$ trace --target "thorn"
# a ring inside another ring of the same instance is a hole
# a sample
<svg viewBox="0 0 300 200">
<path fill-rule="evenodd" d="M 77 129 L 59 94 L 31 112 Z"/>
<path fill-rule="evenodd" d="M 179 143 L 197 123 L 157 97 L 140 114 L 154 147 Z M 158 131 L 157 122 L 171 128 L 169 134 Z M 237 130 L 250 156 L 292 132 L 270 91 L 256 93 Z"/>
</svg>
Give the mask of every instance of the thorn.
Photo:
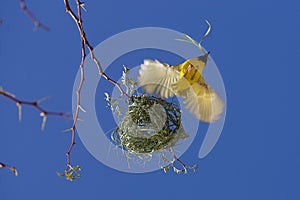
<svg viewBox="0 0 300 200">
<path fill-rule="evenodd" d="M 84 120 L 78 117 L 77 120 L 80 121 L 84 121 Z"/>
<path fill-rule="evenodd" d="M 81 1 L 80 6 L 86 13 L 87 11 L 85 7 L 85 4 L 86 3 L 82 2 Z"/>
<path fill-rule="evenodd" d="M 72 131 L 72 128 L 67 128 L 69 129 L 62 130 L 62 132 L 67 132 Z"/>
<path fill-rule="evenodd" d="M 41 112 L 40 115 L 41 116 L 43 117 L 42 125 L 41 126 L 41 130 L 43 131 L 45 127 L 47 119 L 47 116 L 45 112 Z"/>
<path fill-rule="evenodd" d="M 80 105 L 78 105 L 78 108 L 82 111 L 86 113 L 86 110 Z"/>
<path fill-rule="evenodd" d="M 16 104 L 18 108 L 18 117 L 20 123 L 22 119 L 22 104 L 18 102 Z"/>
<path fill-rule="evenodd" d="M 41 99 L 36 101 L 37 104 L 39 104 L 44 101 L 50 99 L 48 98 L 52 98 L 49 96 L 45 96 L 47 97 L 41 98 Z"/>
<path fill-rule="evenodd" d="M 84 6 L 86 5 L 83 4 L 79 7 L 83 8 L 81 9 L 85 11 L 83 12 L 87 12 L 86 8 Z"/>
</svg>

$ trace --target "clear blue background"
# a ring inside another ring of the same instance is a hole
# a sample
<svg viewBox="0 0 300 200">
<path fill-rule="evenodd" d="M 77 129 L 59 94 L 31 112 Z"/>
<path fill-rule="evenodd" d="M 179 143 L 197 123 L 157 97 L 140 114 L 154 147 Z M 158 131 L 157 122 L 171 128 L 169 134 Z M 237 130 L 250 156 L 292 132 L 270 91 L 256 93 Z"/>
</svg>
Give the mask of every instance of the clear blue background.
<svg viewBox="0 0 300 200">
<path fill-rule="evenodd" d="M 86 1 L 87 13 L 83 13 L 85 30 L 91 43 L 95 45 L 115 34 L 133 28 L 148 26 L 164 27 L 187 33 L 195 38 L 200 36 L 206 28 L 203 20 L 207 19 L 211 22 L 213 29 L 203 46 L 210 51 L 222 74 L 227 91 L 228 105 L 227 120 L 220 140 L 208 157 L 201 161 L 197 159 L 198 147 L 192 147 L 181 158 L 191 163 L 199 162 L 199 171 L 187 175 L 165 174 L 161 171 L 145 174 L 128 174 L 119 172 L 109 168 L 100 163 L 89 154 L 78 138 L 72 156 L 74 164 L 79 163 L 83 169 L 82 178 L 72 183 L 56 176 L 56 171 L 63 171 L 66 159 L 64 154 L 70 142 L 70 134 L 60 132 L 71 125 L 71 121 L 49 116 L 45 131 L 40 131 L 41 119 L 38 112 L 29 107 L 24 107 L 22 123 L 18 122 L 16 104 L 0 96 L 0 161 L 14 165 L 19 169 L 20 176 L 16 177 L 7 170 L 0 170 L 0 199 L 111 199 L 206 199 L 210 200 L 229 199 L 237 200 L 268 199 L 278 200 L 299 199 L 300 170 L 299 145 L 300 137 L 298 128 L 299 120 L 299 66 L 300 4 L 296 1 L 255 0 L 249 1 L 195 1 L 188 0 L 182 1 L 119 1 L 110 1 Z M 6 0 L 1 2 L 0 13 L 3 22 L 0 26 L 0 85 L 21 99 L 34 100 L 50 95 L 52 98 L 42 104 L 48 109 L 67 112 L 71 112 L 72 85 L 80 62 L 80 43 L 77 27 L 65 11 L 63 1 L 27 1 L 28 6 L 40 20 L 51 28 L 50 32 L 32 30 L 32 23 L 19 8 L 19 1 Z M 121 69 L 116 68 L 116 74 Z"/>
</svg>

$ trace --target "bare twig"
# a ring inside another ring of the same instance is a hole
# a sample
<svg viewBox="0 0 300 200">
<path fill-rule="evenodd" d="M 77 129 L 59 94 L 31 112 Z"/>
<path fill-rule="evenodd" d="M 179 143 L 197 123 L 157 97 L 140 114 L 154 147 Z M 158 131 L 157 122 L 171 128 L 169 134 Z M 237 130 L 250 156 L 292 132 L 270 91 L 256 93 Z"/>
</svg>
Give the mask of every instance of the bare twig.
<svg viewBox="0 0 300 200">
<path fill-rule="evenodd" d="M 84 44 L 84 46 L 82 46 L 82 51 L 86 51 L 84 50 L 83 50 L 85 45 L 88 48 L 91 55 L 92 60 L 93 60 L 98 68 L 98 73 L 108 81 L 115 85 L 120 91 L 122 95 L 124 95 L 128 96 L 125 91 L 121 88 L 120 84 L 113 80 L 104 72 L 99 60 L 96 57 L 94 53 L 92 45 L 91 45 L 87 39 L 86 34 L 82 25 L 82 19 L 81 10 L 84 6 L 84 3 L 78 0 L 76 0 L 77 4 L 77 8 L 78 16 L 76 16 L 76 15 L 69 5 L 69 1 L 68 0 L 64 0 L 66 8 L 66 12 L 68 12 L 75 22 L 79 31 L 81 39 Z M 84 55 L 84 60 L 86 56 L 87 55 Z M 84 61 L 83 59 L 83 63 L 84 65 Z"/>
<path fill-rule="evenodd" d="M 35 16 L 27 7 L 25 1 L 26 0 L 20 0 L 20 6 L 23 12 L 31 19 L 34 24 L 34 27 L 37 28 L 41 28 L 45 30 L 45 31 L 49 31 L 50 29 L 45 25 L 40 22 Z"/>
<path fill-rule="evenodd" d="M 19 120 L 23 119 L 22 118 L 22 105 L 27 105 L 33 107 L 39 111 L 41 116 L 43 117 L 42 126 L 42 130 L 44 129 L 46 122 L 47 116 L 50 115 L 58 116 L 68 118 L 70 118 L 70 116 L 66 114 L 61 112 L 57 112 L 49 111 L 41 107 L 39 104 L 47 98 L 45 98 L 35 101 L 27 101 L 21 100 L 17 98 L 12 94 L 6 91 L 4 91 L 0 86 L 0 95 L 1 95 L 10 100 L 16 103 L 17 108 L 18 106 Z M 10 169 L 17 177 L 18 173 L 18 172 L 16 168 L 12 166 L 8 165 L 5 164 L 0 162 L 0 168 L 5 168 Z"/>
<path fill-rule="evenodd" d="M 0 94 L 10 100 L 14 101 L 18 107 L 19 119 L 20 121 L 22 118 L 22 105 L 26 105 L 31 106 L 38 110 L 40 112 L 40 116 L 43 117 L 42 127 L 42 131 L 44 129 L 46 121 L 48 115 L 61 116 L 61 117 L 70 118 L 70 116 L 62 112 L 57 112 L 49 111 L 43 108 L 39 105 L 44 99 L 35 101 L 25 101 L 18 99 L 13 95 L 6 91 L 0 88 Z"/>
<path fill-rule="evenodd" d="M 5 164 L 0 162 L 0 168 L 6 168 L 12 171 L 15 175 L 16 176 L 18 176 L 18 172 L 16 168 L 12 166 L 8 165 Z"/>
<path fill-rule="evenodd" d="M 171 146 L 170 151 L 173 156 L 173 160 L 170 165 L 173 167 L 174 172 L 178 173 L 178 174 L 182 173 L 182 172 L 186 174 L 188 171 L 188 169 L 190 169 L 194 171 L 195 172 L 198 167 L 197 165 L 191 166 L 189 166 L 185 164 L 177 157 L 173 148 Z M 182 168 L 180 169 L 177 168 L 174 164 L 175 160 L 176 161 L 180 164 Z"/>
<path fill-rule="evenodd" d="M 102 67 L 99 61 L 96 57 L 93 51 L 93 47 L 92 46 L 87 39 L 82 23 L 82 18 L 81 9 L 85 10 L 84 7 L 84 3 L 79 0 L 76 0 L 77 6 L 77 16 L 75 13 L 71 8 L 68 0 L 64 0 L 65 7 L 66 11 L 72 18 L 76 24 L 79 32 L 80 33 L 81 43 L 81 51 L 82 51 L 80 67 L 81 77 L 80 83 L 77 89 L 77 104 L 75 112 L 73 124 L 71 128 L 69 129 L 71 132 L 71 143 L 68 150 L 66 154 L 67 156 L 67 165 L 65 171 L 66 172 L 68 172 L 71 168 L 72 170 L 71 159 L 71 152 L 75 144 L 75 134 L 76 124 L 79 118 L 79 110 L 85 111 L 82 107 L 80 102 L 81 98 L 80 96 L 81 92 L 81 89 L 83 85 L 85 79 L 84 72 L 84 64 L 86 56 L 86 51 L 85 47 L 87 47 L 91 55 L 92 60 L 93 60 L 96 65 L 97 66 L 99 75 L 103 77 L 108 81 L 115 85 L 120 91 L 122 95 L 125 95 L 129 97 L 127 93 L 121 88 L 120 84 L 113 80 L 104 72 Z"/>
</svg>

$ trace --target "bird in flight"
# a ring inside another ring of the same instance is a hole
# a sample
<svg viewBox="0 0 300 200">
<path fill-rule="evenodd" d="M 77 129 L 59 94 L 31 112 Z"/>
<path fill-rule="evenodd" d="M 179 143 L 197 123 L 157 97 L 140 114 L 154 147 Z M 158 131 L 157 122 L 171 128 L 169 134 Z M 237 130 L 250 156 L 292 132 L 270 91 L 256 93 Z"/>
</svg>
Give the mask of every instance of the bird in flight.
<svg viewBox="0 0 300 200">
<path fill-rule="evenodd" d="M 216 121 L 222 113 L 224 109 L 224 103 L 217 93 L 207 84 L 202 74 L 202 72 L 207 62 L 209 53 L 205 53 L 204 55 L 191 59 L 189 59 L 182 63 L 177 65 L 171 66 L 167 64 L 159 62 L 158 60 L 144 60 L 144 63 L 140 67 L 138 81 L 138 85 L 143 88 L 144 91 L 150 94 L 155 94 L 159 97 L 164 98 L 169 98 L 174 96 L 174 95 L 183 97 L 185 107 L 199 120 L 210 123 Z"/>
</svg>

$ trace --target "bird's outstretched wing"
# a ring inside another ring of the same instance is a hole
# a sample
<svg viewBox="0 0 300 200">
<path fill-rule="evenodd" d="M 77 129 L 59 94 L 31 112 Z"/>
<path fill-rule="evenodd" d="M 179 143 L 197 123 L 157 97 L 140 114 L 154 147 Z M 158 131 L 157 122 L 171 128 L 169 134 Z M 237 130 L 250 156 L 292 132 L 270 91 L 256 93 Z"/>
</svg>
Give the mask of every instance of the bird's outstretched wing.
<svg viewBox="0 0 300 200">
<path fill-rule="evenodd" d="M 144 91 L 151 94 L 155 94 L 162 98 L 168 98 L 174 96 L 182 96 L 184 100 L 185 107 L 198 119 L 205 122 L 212 122 L 218 119 L 222 113 L 224 109 L 224 104 L 219 96 L 205 81 L 201 74 L 198 78 L 196 82 L 186 79 L 185 75 L 181 76 L 180 74 L 183 69 L 181 65 L 174 66 L 170 67 L 168 64 L 163 64 L 156 60 L 144 60 L 144 64 L 142 64 L 139 72 L 138 85 L 142 87 Z M 207 56 L 197 58 L 188 60 L 197 66 L 197 69 L 201 72 L 205 65 L 206 60 Z M 188 64 L 194 67 L 191 63 Z M 186 72 L 191 74 L 192 72 Z"/>
<path fill-rule="evenodd" d="M 217 93 L 209 86 L 205 83 L 201 83 L 197 82 L 195 84 L 194 82 L 184 98 L 184 103 L 186 108 L 198 119 L 205 122 L 212 122 L 218 119 L 222 113 L 224 109 L 224 104 L 223 102 Z"/>
<path fill-rule="evenodd" d="M 178 71 L 173 69 L 168 65 L 167 64 L 163 64 L 156 60 L 155 61 L 151 60 L 144 60 L 144 62 L 141 66 L 139 72 L 138 85 L 142 87 L 144 91 L 151 94 L 155 94 L 162 98 L 168 98 L 173 96 L 176 95 L 171 86 L 174 82 L 175 83 L 180 79 L 180 75 Z"/>
</svg>

